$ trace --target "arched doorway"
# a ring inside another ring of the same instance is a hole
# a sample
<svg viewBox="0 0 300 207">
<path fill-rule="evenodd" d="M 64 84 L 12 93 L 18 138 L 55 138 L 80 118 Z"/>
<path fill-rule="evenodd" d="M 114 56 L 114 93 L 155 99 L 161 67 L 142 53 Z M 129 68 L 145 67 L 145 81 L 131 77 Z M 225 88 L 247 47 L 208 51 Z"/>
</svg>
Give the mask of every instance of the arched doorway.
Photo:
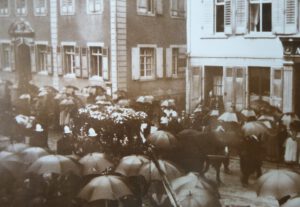
<svg viewBox="0 0 300 207">
<path fill-rule="evenodd" d="M 25 90 L 22 92 L 26 92 L 28 84 L 32 77 L 31 76 L 31 64 L 30 47 L 24 43 L 22 43 L 16 47 L 16 68 L 18 73 L 19 79 L 19 89 L 21 90 Z"/>
</svg>

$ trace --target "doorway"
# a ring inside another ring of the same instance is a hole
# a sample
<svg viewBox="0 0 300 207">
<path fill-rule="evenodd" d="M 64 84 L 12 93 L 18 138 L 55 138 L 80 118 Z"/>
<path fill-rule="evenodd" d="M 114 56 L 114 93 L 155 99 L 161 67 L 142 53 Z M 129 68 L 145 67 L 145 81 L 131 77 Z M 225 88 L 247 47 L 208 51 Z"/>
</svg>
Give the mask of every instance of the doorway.
<svg viewBox="0 0 300 207">
<path fill-rule="evenodd" d="M 18 73 L 19 79 L 19 89 L 23 91 L 21 92 L 27 92 L 28 88 L 29 81 L 32 79 L 31 74 L 31 64 L 30 47 L 27 45 L 23 43 L 23 44 L 18 45 L 16 49 L 16 69 Z"/>
<path fill-rule="evenodd" d="M 215 100 L 219 102 L 218 105 L 219 108 L 223 108 L 223 67 L 221 66 L 206 66 L 205 69 L 205 94 L 206 105 L 208 105 L 210 107 L 215 107 L 214 104 L 211 103 L 212 97 L 213 99 L 218 98 Z"/>
</svg>

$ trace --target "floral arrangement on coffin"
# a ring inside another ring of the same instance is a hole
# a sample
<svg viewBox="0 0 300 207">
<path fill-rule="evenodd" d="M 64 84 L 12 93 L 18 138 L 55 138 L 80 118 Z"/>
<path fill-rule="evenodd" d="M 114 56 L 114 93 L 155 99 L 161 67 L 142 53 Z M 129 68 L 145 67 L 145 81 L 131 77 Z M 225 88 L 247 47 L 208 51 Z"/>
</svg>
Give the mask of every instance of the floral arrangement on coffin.
<svg viewBox="0 0 300 207">
<path fill-rule="evenodd" d="M 136 111 L 130 108 L 124 108 L 117 105 L 112 106 L 105 106 L 103 109 L 96 105 L 86 105 L 85 107 L 79 109 L 79 120 L 85 120 L 81 122 L 79 128 L 85 125 L 88 125 L 96 130 L 101 143 L 105 151 L 110 152 L 121 153 L 125 154 L 139 149 L 137 145 L 141 144 L 140 140 L 140 126 L 143 121 L 147 118 L 147 113 L 140 111 Z"/>
</svg>

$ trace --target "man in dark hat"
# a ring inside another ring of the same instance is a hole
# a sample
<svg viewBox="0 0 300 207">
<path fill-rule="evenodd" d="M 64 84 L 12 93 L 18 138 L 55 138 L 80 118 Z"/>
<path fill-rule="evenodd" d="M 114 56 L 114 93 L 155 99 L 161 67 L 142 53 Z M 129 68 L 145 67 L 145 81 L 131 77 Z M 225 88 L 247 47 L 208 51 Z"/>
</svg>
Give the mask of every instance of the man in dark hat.
<svg viewBox="0 0 300 207">
<path fill-rule="evenodd" d="M 57 153 L 63 155 L 69 155 L 73 153 L 74 149 L 74 139 L 72 133 L 72 132 L 68 126 L 65 126 L 64 129 L 64 134 L 62 138 L 57 141 Z"/>
</svg>

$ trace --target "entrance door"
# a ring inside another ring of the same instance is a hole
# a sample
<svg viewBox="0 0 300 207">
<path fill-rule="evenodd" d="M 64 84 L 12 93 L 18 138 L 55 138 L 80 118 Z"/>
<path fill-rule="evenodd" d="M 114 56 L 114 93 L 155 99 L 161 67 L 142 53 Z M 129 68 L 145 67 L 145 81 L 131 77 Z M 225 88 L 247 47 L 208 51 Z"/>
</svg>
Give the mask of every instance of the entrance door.
<svg viewBox="0 0 300 207">
<path fill-rule="evenodd" d="M 23 91 L 23 92 L 27 92 L 26 90 L 29 82 L 31 79 L 31 63 L 30 48 L 29 46 L 25 44 L 20 44 L 22 45 L 17 46 L 16 51 L 17 51 L 16 60 L 16 64 L 19 77 L 19 89 Z"/>
<path fill-rule="evenodd" d="M 295 105 L 294 106 L 295 113 L 300 117 L 300 86 L 299 82 L 300 78 L 300 65 L 299 63 L 295 65 L 294 76 L 294 81 L 293 79 L 294 85 L 294 95 L 293 93 L 294 101 Z"/>
<path fill-rule="evenodd" d="M 216 67 L 212 66 L 206 66 L 205 69 L 205 94 L 206 105 L 213 108 L 215 107 L 215 104 L 212 104 L 212 99 L 214 99 L 218 102 L 217 107 L 218 105 L 219 109 L 223 110 L 224 106 L 223 105 L 223 67 L 217 66 Z"/>
</svg>

